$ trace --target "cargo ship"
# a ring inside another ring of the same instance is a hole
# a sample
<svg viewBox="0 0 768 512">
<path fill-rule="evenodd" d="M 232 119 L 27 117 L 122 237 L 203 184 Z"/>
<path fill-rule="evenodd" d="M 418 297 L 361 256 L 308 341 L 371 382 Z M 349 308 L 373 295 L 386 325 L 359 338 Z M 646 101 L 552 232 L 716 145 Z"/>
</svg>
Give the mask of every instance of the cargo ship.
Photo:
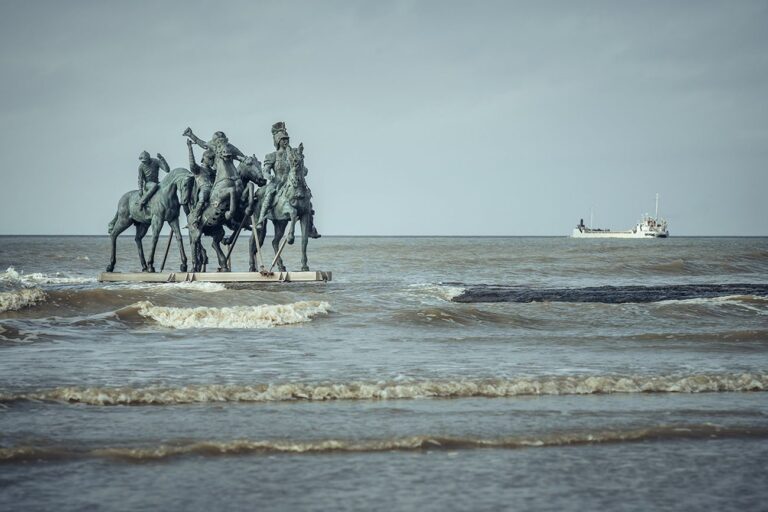
<svg viewBox="0 0 768 512">
<path fill-rule="evenodd" d="M 645 214 L 634 228 L 624 231 L 613 231 L 609 229 L 596 228 L 585 225 L 582 218 L 579 224 L 574 228 L 571 237 L 574 238 L 667 238 L 669 235 L 667 220 L 659 217 L 658 212 L 659 196 L 657 192 L 656 197 L 656 213 L 654 217 Z"/>
</svg>

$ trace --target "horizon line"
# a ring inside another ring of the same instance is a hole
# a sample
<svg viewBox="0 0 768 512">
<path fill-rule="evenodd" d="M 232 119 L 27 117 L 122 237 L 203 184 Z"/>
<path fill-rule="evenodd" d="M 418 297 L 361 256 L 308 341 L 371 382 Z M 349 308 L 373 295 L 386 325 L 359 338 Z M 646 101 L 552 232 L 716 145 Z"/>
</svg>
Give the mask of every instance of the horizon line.
<svg viewBox="0 0 768 512">
<path fill-rule="evenodd" d="M 395 234 L 391 235 L 345 235 L 323 235 L 322 238 L 573 238 L 569 235 L 563 235 L 559 234 L 551 235 L 467 235 L 463 234 L 453 235 L 422 234 L 414 235 L 399 235 Z M 0 238 L 9 237 L 104 237 L 109 238 L 110 234 L 20 234 L 0 234 Z M 734 235 L 712 234 L 697 234 L 693 235 L 674 235 L 667 238 L 768 238 L 768 234 L 754 235 Z M 165 237 L 172 236 L 172 233 L 161 233 L 160 237 Z"/>
</svg>

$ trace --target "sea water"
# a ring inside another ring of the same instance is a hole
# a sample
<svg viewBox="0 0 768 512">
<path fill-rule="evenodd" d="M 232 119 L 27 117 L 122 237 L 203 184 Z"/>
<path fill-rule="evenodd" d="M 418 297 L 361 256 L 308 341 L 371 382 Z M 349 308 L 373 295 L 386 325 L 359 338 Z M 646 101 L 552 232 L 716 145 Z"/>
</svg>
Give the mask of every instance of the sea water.
<svg viewBox="0 0 768 512">
<path fill-rule="evenodd" d="M 107 237 L 0 237 L 0 509 L 5 510 L 455 510 L 764 510 L 768 497 L 765 470 L 768 454 L 768 244 L 767 238 L 673 238 L 662 240 L 577 240 L 562 238 L 382 238 L 326 237 L 309 243 L 310 268 L 334 272 L 330 283 L 217 284 L 97 283 L 108 259 Z M 138 271 L 134 240 L 129 235 L 119 240 L 117 271 Z M 235 271 L 248 268 L 244 243 L 233 251 Z M 299 268 L 298 246 L 286 249 L 288 270 Z M 178 271 L 179 258 L 174 245 L 167 266 Z"/>
</svg>

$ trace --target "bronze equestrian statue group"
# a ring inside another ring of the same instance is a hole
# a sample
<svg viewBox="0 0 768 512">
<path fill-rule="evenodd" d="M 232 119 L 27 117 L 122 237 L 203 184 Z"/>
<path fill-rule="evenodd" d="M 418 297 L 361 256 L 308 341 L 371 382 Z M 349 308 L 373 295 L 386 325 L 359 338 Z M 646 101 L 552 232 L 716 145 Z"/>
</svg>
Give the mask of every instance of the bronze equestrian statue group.
<svg viewBox="0 0 768 512">
<path fill-rule="evenodd" d="M 154 159 L 144 150 L 140 156 L 138 189 L 126 193 L 119 199 L 117 212 L 107 228 L 111 239 L 111 259 L 106 272 L 113 272 L 116 264 L 116 238 L 132 224 L 136 229 L 135 236 L 142 272 L 155 272 L 154 262 L 158 239 L 163 225 L 168 222 L 179 247 L 181 272 L 186 272 L 188 268 L 179 219 L 182 208 L 186 216 L 193 272 L 205 271 L 208 260 L 202 241 L 203 235 L 210 237 L 218 262 L 218 271 L 231 272 L 230 256 L 233 245 L 242 231 L 253 231 L 249 244 L 249 270 L 265 272 L 264 267 L 258 268 L 256 256 L 266 236 L 266 221 L 270 220 L 274 228 L 273 248 L 276 254 L 275 263 L 280 271 L 287 270 L 280 255 L 284 243 L 293 244 L 295 240 L 295 226 L 298 221 L 302 229 L 301 250 L 302 270 L 309 270 L 306 251 L 309 238 L 320 238 L 315 226 L 310 190 L 305 180 L 308 170 L 304 164 L 304 144 L 292 149 L 284 121 L 271 126 L 275 151 L 266 155 L 263 166 L 255 155 L 246 156 L 230 142 L 224 132 L 216 131 L 208 142 L 198 138 L 189 127 L 182 133 L 187 139 L 189 167 L 172 169 L 160 153 Z M 152 227 L 152 242 L 149 259 L 145 259 L 142 240 Z M 195 161 L 193 145 L 203 148 L 200 164 Z M 222 244 L 230 246 L 227 255 L 222 248 Z M 166 174 L 161 180 L 159 176 L 161 168 Z"/>
</svg>

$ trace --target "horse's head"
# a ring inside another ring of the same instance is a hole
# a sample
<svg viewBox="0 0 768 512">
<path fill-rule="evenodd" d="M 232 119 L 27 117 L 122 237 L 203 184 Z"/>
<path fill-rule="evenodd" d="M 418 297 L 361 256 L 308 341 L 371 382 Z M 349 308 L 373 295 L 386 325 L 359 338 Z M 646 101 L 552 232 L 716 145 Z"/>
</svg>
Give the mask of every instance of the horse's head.
<svg viewBox="0 0 768 512">
<path fill-rule="evenodd" d="M 186 205 L 190 204 L 193 194 L 193 190 L 195 182 L 194 177 L 191 175 L 187 177 L 179 180 L 179 186 L 178 190 L 181 204 Z"/>
<path fill-rule="evenodd" d="M 288 156 L 289 172 L 288 179 L 291 185 L 295 189 L 302 189 L 306 187 L 304 177 L 304 164 L 303 143 L 300 143 L 298 148 L 289 148 Z"/>
<path fill-rule="evenodd" d="M 179 202 L 183 205 L 189 204 L 193 194 L 194 181 L 194 177 L 187 169 L 181 168 L 176 168 L 172 170 L 161 180 L 160 185 L 161 189 L 169 189 L 173 184 L 174 188 L 174 194 L 177 190 Z"/>
<path fill-rule="evenodd" d="M 266 184 L 266 180 L 263 175 L 261 163 L 255 155 L 246 157 L 243 161 L 241 161 L 238 167 L 238 174 L 245 184 L 249 181 L 253 182 L 258 186 L 262 186 Z"/>
</svg>

